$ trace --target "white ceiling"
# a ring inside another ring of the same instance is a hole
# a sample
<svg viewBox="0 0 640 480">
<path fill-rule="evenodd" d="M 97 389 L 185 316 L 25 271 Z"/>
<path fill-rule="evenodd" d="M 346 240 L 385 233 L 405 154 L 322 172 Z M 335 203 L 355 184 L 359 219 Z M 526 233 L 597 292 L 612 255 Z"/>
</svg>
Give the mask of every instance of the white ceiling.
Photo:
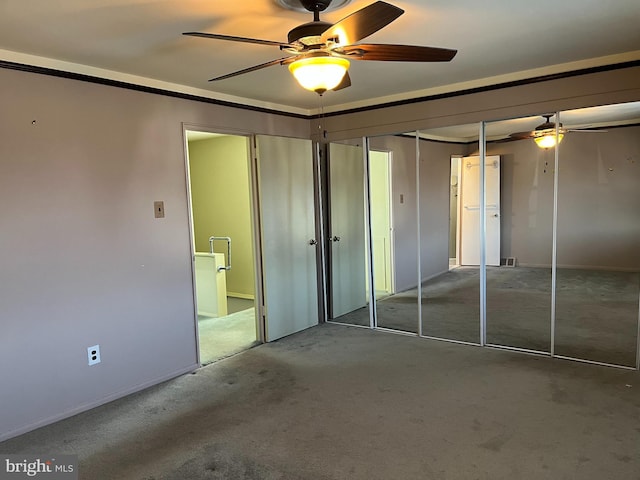
<svg viewBox="0 0 640 480">
<path fill-rule="evenodd" d="M 565 129 L 578 130 L 599 130 L 604 132 L 606 128 L 621 125 L 640 124 L 640 102 L 630 102 L 621 104 L 599 106 L 563 111 L 559 115 L 561 124 Z M 485 123 L 487 140 L 495 140 L 508 138 L 510 134 L 521 132 L 531 132 L 538 126 L 546 121 L 543 116 L 528 116 Z M 420 131 L 422 137 L 438 140 L 460 142 L 471 142 L 478 141 L 480 134 L 480 127 L 479 123 L 451 126 Z M 557 121 L 556 115 L 549 116 L 551 122 Z"/>
<path fill-rule="evenodd" d="M 452 62 L 420 64 L 352 61 L 350 71 L 352 87 L 336 92 L 327 92 L 320 103 L 318 96 L 299 87 L 284 66 L 276 66 L 218 82 L 206 82 L 210 78 L 285 56 L 276 47 L 181 36 L 184 31 L 203 31 L 286 42 L 287 32 L 295 26 L 313 20 L 311 14 L 285 10 L 273 0 L 0 0 L 0 60 L 59 69 L 303 114 L 317 113 L 321 107 L 327 112 L 542 75 L 640 59 L 640 1 L 636 0 L 483 0 L 388 0 L 405 10 L 405 14 L 383 29 L 367 38 L 366 42 L 423 45 L 458 49 L 458 54 Z M 345 6 L 322 15 L 322 19 L 332 23 L 369 4 L 374 0 L 354 0 Z"/>
</svg>

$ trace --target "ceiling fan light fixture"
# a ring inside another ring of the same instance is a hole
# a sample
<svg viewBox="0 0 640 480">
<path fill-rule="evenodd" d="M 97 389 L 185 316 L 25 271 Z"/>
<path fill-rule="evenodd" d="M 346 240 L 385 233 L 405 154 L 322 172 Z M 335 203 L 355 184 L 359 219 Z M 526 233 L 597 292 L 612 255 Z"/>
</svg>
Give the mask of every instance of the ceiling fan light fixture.
<svg viewBox="0 0 640 480">
<path fill-rule="evenodd" d="M 349 61 L 343 58 L 326 55 L 319 56 L 311 56 L 299 59 L 290 64 L 288 68 L 301 86 L 306 89 L 322 95 L 325 91 L 333 89 L 339 85 L 347 71 L 350 65 Z"/>
<path fill-rule="evenodd" d="M 545 149 L 551 148 L 555 147 L 556 143 L 556 135 L 555 131 L 544 134 L 534 136 L 534 140 L 538 147 Z M 557 137 L 557 141 L 558 145 L 562 140 L 565 135 L 562 133 L 558 133 Z"/>
<path fill-rule="evenodd" d="M 533 133 L 533 138 L 538 147 L 545 149 L 552 148 L 561 142 L 564 136 L 564 130 L 561 123 L 557 126 L 558 130 L 556 132 L 556 124 L 550 121 L 552 114 L 543 115 L 545 122 L 537 127 L 536 128 Z"/>
</svg>

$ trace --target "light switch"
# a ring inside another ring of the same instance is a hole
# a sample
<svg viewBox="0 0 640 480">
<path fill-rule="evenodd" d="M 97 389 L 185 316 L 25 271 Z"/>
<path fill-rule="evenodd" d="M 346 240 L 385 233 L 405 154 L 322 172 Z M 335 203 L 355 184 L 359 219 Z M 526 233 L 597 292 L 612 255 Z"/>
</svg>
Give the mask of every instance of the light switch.
<svg viewBox="0 0 640 480">
<path fill-rule="evenodd" d="M 164 208 L 164 202 L 162 201 L 155 201 L 154 204 L 154 212 L 155 218 L 163 218 L 165 217 Z"/>
<path fill-rule="evenodd" d="M 403 204 L 404 202 L 404 195 L 402 194 L 400 194 L 400 204 Z"/>
</svg>

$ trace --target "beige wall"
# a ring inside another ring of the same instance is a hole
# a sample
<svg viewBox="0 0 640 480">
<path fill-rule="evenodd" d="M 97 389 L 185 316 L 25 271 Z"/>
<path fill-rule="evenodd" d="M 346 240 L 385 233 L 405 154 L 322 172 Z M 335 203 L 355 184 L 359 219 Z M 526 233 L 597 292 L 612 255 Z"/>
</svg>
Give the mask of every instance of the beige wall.
<svg viewBox="0 0 640 480">
<path fill-rule="evenodd" d="M 197 368 L 196 340 L 183 131 L 183 123 L 213 130 L 247 132 L 309 138 L 309 120 L 232 108 L 84 82 L 0 68 L 0 216 L 1 222 L 0 316 L 3 328 L 0 337 L 0 440 L 48 423 Z M 87 366 L 87 346 L 101 344 L 102 364 Z M 155 219 L 153 203 L 158 200 L 165 201 L 165 219 Z"/>
<path fill-rule="evenodd" d="M 324 123 L 328 139 L 335 140 L 360 136 L 374 136 L 371 141 L 372 146 L 383 148 L 380 139 L 392 138 L 394 133 L 538 114 L 544 112 L 640 100 L 640 66 L 587 74 L 442 98 L 357 112 L 325 116 Z M 515 256 L 524 263 L 549 265 L 551 255 L 551 218 L 553 211 L 553 173 L 544 172 L 544 153 L 532 143 L 515 142 L 489 146 L 488 154 L 504 154 L 503 173 L 503 206 L 519 213 L 517 218 L 502 214 L 502 257 Z M 632 226 L 640 224 L 628 211 L 628 206 L 638 201 L 634 193 L 640 189 L 627 189 L 620 204 L 627 215 L 617 214 L 610 218 L 601 212 L 598 222 L 587 220 L 587 213 L 579 209 L 577 200 L 570 200 L 572 195 L 585 196 L 585 183 L 577 184 L 569 176 L 563 180 L 565 196 L 560 211 L 566 222 L 576 228 L 565 229 L 559 247 L 575 233 L 581 232 L 584 246 L 578 249 L 566 248 L 565 265 L 585 265 L 620 266 L 624 261 L 620 253 L 635 263 L 637 256 L 630 245 L 638 242 L 638 231 Z M 395 246 L 401 260 L 395 264 L 400 270 L 401 286 L 410 285 L 411 258 L 416 258 L 415 227 L 410 223 L 416 216 L 406 208 L 415 204 L 415 189 L 412 185 L 411 169 L 413 142 L 405 139 L 401 150 L 399 170 L 394 181 L 394 214 L 401 230 L 396 232 L 396 239 L 401 235 L 406 238 Z M 579 172 L 586 170 L 581 164 L 585 154 L 574 154 L 573 142 L 589 152 L 587 169 L 593 177 L 603 166 L 598 166 L 597 153 L 603 146 L 587 146 L 581 133 L 580 139 L 565 140 L 562 150 L 567 172 L 574 168 Z M 436 196 L 428 209 L 436 206 L 437 211 L 447 211 L 448 198 L 440 198 L 433 188 L 438 189 L 438 185 L 432 183 L 427 194 Z M 592 184 L 603 195 L 602 200 L 611 210 L 616 202 L 613 190 Z M 619 186 L 625 177 L 627 182 L 634 181 L 635 169 L 627 178 L 621 171 L 627 172 L 632 167 L 625 165 L 617 174 L 615 181 Z M 624 239 L 615 239 L 609 234 L 602 234 L 605 224 L 623 233 Z M 428 231 L 437 246 L 444 238 L 444 228 Z M 473 146 L 450 149 L 452 154 L 472 154 L 478 148 Z M 409 193 L 408 204 L 398 206 L 398 188 Z M 422 245 L 423 260 L 436 251 Z M 441 172 L 434 170 L 434 176 L 421 179 L 424 183 L 433 182 Z M 624 151 L 610 151 L 619 163 Z M 442 219 L 433 211 L 429 215 L 437 225 Z M 616 248 L 603 248 L 604 241 L 612 242 Z M 423 271 L 431 272 L 430 267 L 423 261 Z M 587 261 L 585 253 L 588 249 L 592 252 Z M 617 257 L 602 252 L 618 252 Z M 587 137 L 589 143 L 597 140 L 593 137 Z M 422 218 L 423 225 L 431 222 Z M 447 147 L 441 154 L 447 156 Z M 589 234 L 589 242 L 583 239 Z"/>
<path fill-rule="evenodd" d="M 428 279 L 449 270 L 450 202 L 450 186 L 451 156 L 456 155 L 465 155 L 469 146 L 462 144 L 435 142 L 428 140 L 420 140 L 420 206 L 422 280 Z"/>
<path fill-rule="evenodd" d="M 640 237 L 640 157 L 640 127 L 611 128 L 607 132 L 591 133 L 568 132 L 560 145 L 559 154 L 558 233 L 558 266 L 582 268 L 597 268 L 638 271 L 640 267 L 640 253 L 637 248 Z M 501 156 L 501 258 L 516 257 L 519 265 L 550 266 L 552 258 L 555 151 L 539 149 L 531 139 L 504 143 L 487 143 L 487 154 Z"/>
<path fill-rule="evenodd" d="M 559 155 L 560 166 L 558 210 L 558 266 L 640 271 L 640 253 L 637 247 L 640 237 L 640 149 L 640 126 L 613 128 L 609 131 L 600 133 L 568 133 L 561 144 Z M 531 139 L 509 142 L 487 143 L 487 155 L 501 155 L 501 258 L 514 257 L 521 266 L 550 266 L 552 262 L 555 151 L 539 149 Z M 423 279 L 445 271 L 449 236 L 449 160 L 452 155 L 478 155 L 477 145 L 464 145 L 420 140 L 420 193 L 421 261 Z M 413 140 L 404 138 L 383 143 L 398 154 L 398 161 L 394 166 L 394 217 L 398 220 L 394 226 L 398 275 L 403 281 L 402 286 L 411 286 L 410 280 L 415 279 L 415 267 L 411 262 L 416 260 L 415 228 L 416 214 L 413 192 L 408 198 L 410 202 L 399 206 L 397 192 L 415 190 L 415 181 L 410 175 L 414 160 L 410 158 Z M 372 139 L 372 145 L 380 146 L 382 140 L 400 137 L 384 136 Z"/>
<path fill-rule="evenodd" d="M 393 229 L 394 288 L 397 293 L 417 285 L 417 224 L 416 220 L 417 206 L 416 181 L 416 148 L 415 137 L 389 136 L 374 137 L 370 139 L 370 149 L 391 152 L 391 205 Z"/>
<path fill-rule="evenodd" d="M 189 142 L 189 158 L 195 249 L 199 252 L 209 252 L 209 237 L 214 235 L 230 237 L 232 241 L 232 269 L 226 272 L 227 295 L 253 299 L 255 282 L 252 238 L 252 227 L 248 137 L 238 136 L 222 136 L 209 139 Z M 227 254 L 227 247 L 225 242 L 215 241 L 214 251 Z"/>
<path fill-rule="evenodd" d="M 0 69 L 0 204 L 2 268 L 0 272 L 0 315 L 3 321 L 0 342 L 0 439 L 49 423 L 194 369 L 197 365 L 189 229 L 182 124 L 211 131 L 264 134 L 308 138 L 317 133 L 312 121 L 282 115 L 263 113 L 14 70 Z M 328 115 L 323 119 L 330 140 L 400 132 L 640 99 L 640 66 L 369 111 L 342 115 Z M 86 347 L 98 343 L 102 348 L 102 364 L 88 368 Z M 153 201 L 165 201 L 166 218 L 153 218 Z M 581 224 L 583 234 L 591 227 Z"/>
<path fill-rule="evenodd" d="M 418 271 L 417 267 L 418 255 L 418 200 L 420 203 L 420 259 L 422 280 L 427 279 L 448 270 L 450 157 L 455 154 L 463 154 L 467 149 L 467 145 L 461 145 L 420 140 L 419 195 L 417 193 L 416 139 L 413 133 L 400 136 L 387 136 L 371 137 L 370 142 L 370 149 L 391 152 L 391 204 L 393 223 L 394 286 L 398 292 L 415 287 L 418 283 Z"/>
<path fill-rule="evenodd" d="M 558 266 L 640 271 L 640 177 L 640 127 L 610 129 L 605 133 L 568 133 L 560 146 L 559 155 L 558 228 Z"/>
<path fill-rule="evenodd" d="M 500 189 L 501 201 L 501 253 L 500 258 L 515 257 L 520 266 L 550 266 L 552 262 L 553 214 L 554 196 L 554 151 L 541 149 L 530 139 L 511 142 L 487 144 L 487 154 L 501 156 L 501 185 Z M 479 154 L 476 147 L 472 155 Z"/>
</svg>

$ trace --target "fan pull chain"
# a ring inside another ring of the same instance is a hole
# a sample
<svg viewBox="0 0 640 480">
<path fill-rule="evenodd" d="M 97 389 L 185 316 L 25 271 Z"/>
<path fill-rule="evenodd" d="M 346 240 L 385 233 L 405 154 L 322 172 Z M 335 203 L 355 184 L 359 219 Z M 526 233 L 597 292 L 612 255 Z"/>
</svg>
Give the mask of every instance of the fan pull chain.
<svg viewBox="0 0 640 480">
<path fill-rule="evenodd" d="M 323 140 L 327 138 L 327 131 L 323 129 L 324 115 L 323 95 L 318 95 L 319 99 L 319 108 L 320 112 L 318 128 L 319 132 L 320 139 Z"/>
</svg>

